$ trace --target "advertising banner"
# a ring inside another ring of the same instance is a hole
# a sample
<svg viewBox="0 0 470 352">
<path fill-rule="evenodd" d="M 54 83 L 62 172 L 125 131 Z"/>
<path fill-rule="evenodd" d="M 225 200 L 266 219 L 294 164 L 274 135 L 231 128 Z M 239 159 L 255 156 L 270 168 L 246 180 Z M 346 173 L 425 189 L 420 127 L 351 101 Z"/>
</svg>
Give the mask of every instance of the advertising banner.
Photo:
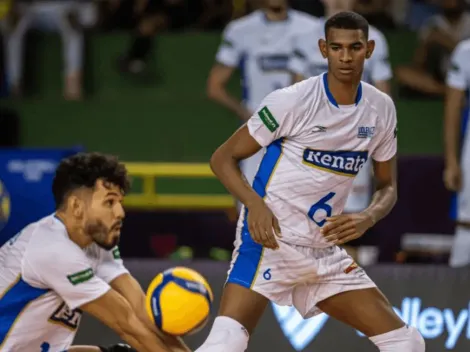
<svg viewBox="0 0 470 352">
<path fill-rule="evenodd" d="M 53 177 L 57 166 L 62 159 L 76 153 L 79 149 L 0 149 L 0 246 L 13 236 L 25 226 L 55 211 L 55 205 L 51 189 Z"/>
<path fill-rule="evenodd" d="M 465 352 L 470 351 L 470 290 L 468 284 L 470 277 L 470 270 L 458 270 L 436 266 L 390 266 L 370 266 L 366 271 L 390 300 L 397 312 L 407 324 L 417 327 L 425 339 L 427 352 L 441 352 L 448 351 Z M 250 341 L 248 351 L 257 352 L 333 351 L 374 352 L 378 349 L 365 337 L 353 329 L 323 314 L 305 321 L 291 307 L 279 307 L 271 305 L 266 311 Z M 114 333 L 90 317 L 85 316 L 76 340 L 79 344 L 111 344 L 120 341 Z M 214 314 L 218 311 L 218 304 L 229 263 L 213 262 L 193 262 L 186 265 L 202 273 L 212 286 L 216 299 Z M 156 273 L 175 265 L 174 262 L 157 261 L 127 260 L 127 266 L 145 288 Z M 201 345 L 209 333 L 211 322 L 201 331 L 185 340 L 194 350 Z"/>
</svg>

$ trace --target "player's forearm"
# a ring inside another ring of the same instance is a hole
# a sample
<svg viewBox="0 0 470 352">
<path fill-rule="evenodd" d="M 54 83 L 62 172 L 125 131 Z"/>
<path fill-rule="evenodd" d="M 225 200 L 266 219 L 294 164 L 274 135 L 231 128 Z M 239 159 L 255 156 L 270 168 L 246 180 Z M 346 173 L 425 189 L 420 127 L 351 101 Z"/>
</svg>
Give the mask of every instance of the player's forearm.
<svg viewBox="0 0 470 352">
<path fill-rule="evenodd" d="M 125 341 L 139 352 L 171 352 L 171 351 L 154 332 L 150 329 L 135 315 L 130 315 L 126 322 L 122 321 L 118 323 L 115 330 L 124 341 Z"/>
<path fill-rule="evenodd" d="M 444 129 L 444 138 L 445 158 L 445 162 L 447 165 L 452 164 L 458 164 L 459 160 L 458 154 L 459 148 L 460 122 L 460 118 L 458 110 L 453 106 L 446 106 L 445 118 Z"/>
<path fill-rule="evenodd" d="M 397 200 L 397 190 L 396 185 L 392 184 L 388 184 L 377 188 L 373 195 L 371 203 L 369 207 L 365 211 L 366 215 L 367 213 L 371 219 L 373 224 L 377 223 L 379 221 L 389 214 L 395 205 Z"/>
<path fill-rule="evenodd" d="M 236 198 L 246 206 L 248 207 L 252 204 L 262 201 L 262 199 L 253 189 L 248 183 L 244 177 L 239 167 L 239 160 L 234 159 L 232 155 L 224 151 L 224 146 L 222 145 L 213 155 L 210 162 L 211 169 L 228 191 Z"/>
<path fill-rule="evenodd" d="M 240 117 L 246 116 L 244 117 L 249 118 L 249 113 L 239 100 L 233 96 L 228 93 L 224 87 L 220 87 L 217 89 L 215 89 L 209 92 L 208 96 L 214 101 L 233 112 Z"/>
<path fill-rule="evenodd" d="M 99 347 L 95 346 L 73 346 L 71 347 L 64 352 L 101 352 L 101 350 Z"/>
</svg>

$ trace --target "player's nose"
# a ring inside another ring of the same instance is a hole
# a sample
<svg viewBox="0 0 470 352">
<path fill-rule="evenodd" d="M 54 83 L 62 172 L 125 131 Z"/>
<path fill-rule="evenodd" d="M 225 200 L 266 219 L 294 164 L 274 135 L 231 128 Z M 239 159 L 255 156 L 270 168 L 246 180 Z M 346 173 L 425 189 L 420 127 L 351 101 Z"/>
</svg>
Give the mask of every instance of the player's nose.
<svg viewBox="0 0 470 352">
<path fill-rule="evenodd" d="M 116 214 L 114 214 L 118 221 L 119 220 L 123 220 L 125 217 L 125 212 L 123 206 L 121 204 L 117 204 L 119 205 L 115 207 L 114 212 Z"/>
<path fill-rule="evenodd" d="M 348 50 L 344 50 L 343 49 L 342 54 L 340 57 L 341 62 L 351 62 L 352 60 L 352 56 L 350 51 Z"/>
</svg>

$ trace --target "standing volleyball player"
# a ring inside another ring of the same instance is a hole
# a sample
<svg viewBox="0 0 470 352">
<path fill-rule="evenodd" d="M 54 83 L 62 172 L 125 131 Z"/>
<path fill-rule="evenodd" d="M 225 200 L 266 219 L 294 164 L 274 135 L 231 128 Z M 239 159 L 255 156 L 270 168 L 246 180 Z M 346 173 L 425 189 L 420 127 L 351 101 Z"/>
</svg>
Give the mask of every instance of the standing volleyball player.
<svg viewBox="0 0 470 352">
<path fill-rule="evenodd" d="M 123 196 L 129 187 L 126 169 L 116 158 L 99 154 L 77 154 L 62 161 L 56 172 L 52 188 L 57 207 L 56 213 L 29 225 L 16 236 L 0 248 L 0 351 L 5 352 L 30 351 L 57 352 L 69 349 L 80 323 L 82 311 L 89 313 L 111 328 L 124 340 L 140 352 L 152 352 L 189 351 L 180 340 L 162 335 L 151 322 L 145 310 L 145 295 L 137 281 L 132 277 L 124 266 L 117 246 L 124 214 L 122 204 Z M 131 351 L 131 347 L 113 346 L 109 348 L 97 347 L 75 347 L 70 350 L 76 352 L 106 351 L 110 352 Z"/>
<path fill-rule="evenodd" d="M 324 37 L 324 24 L 326 19 L 341 11 L 350 11 L 354 8 L 355 0 L 322 0 L 325 10 L 325 18 L 320 18 L 315 32 L 311 33 L 305 33 L 297 42 L 295 53 L 289 63 L 289 67 L 293 74 L 295 83 L 309 77 L 315 76 L 327 71 L 328 67 L 327 61 L 323 56 L 316 40 L 312 40 L 313 37 L 319 39 Z M 389 60 L 389 50 L 387 41 L 382 32 L 373 26 L 369 25 L 369 39 L 375 42 L 375 48 L 372 56 L 366 58 L 362 76 L 362 80 L 373 85 L 383 92 L 389 95 L 391 94 L 391 81 L 393 74 Z M 372 184 L 372 163 L 369 161 L 361 170 L 355 179 L 353 185 L 345 206 L 345 212 L 358 212 L 363 210 L 369 205 L 371 196 Z"/>
<path fill-rule="evenodd" d="M 331 17 L 325 24 L 325 40 L 320 41 L 322 54 L 328 59 L 328 72 L 274 92 L 267 96 L 250 120 L 222 145 L 212 156 L 211 165 L 215 173 L 228 190 L 244 204 L 238 224 L 236 245 L 218 316 L 207 339 L 197 352 L 241 352 L 247 350 L 248 340 L 270 300 L 280 305 L 293 305 L 305 319 L 323 312 L 347 324 L 368 336 L 381 352 L 425 352 L 424 340 L 416 328 L 408 326 L 399 318 L 388 301 L 366 274 L 339 245 L 357 238 L 391 211 L 397 199 L 396 170 L 396 110 L 391 98 L 371 85 L 360 81 L 366 56 L 372 56 L 374 43 L 368 40 L 368 21 L 354 12 L 341 12 Z M 371 204 L 362 212 L 344 215 L 342 212 L 354 178 L 370 156 L 373 163 L 376 187 Z M 251 187 L 243 179 L 237 162 L 256 153 L 262 146 L 267 149 Z M 325 132 L 317 133 L 320 125 Z"/>
<path fill-rule="evenodd" d="M 265 97 L 274 90 L 288 86 L 291 82 L 291 77 L 288 68 L 288 61 L 293 52 L 295 39 L 298 34 L 315 26 L 317 20 L 308 14 L 289 9 L 287 0 L 262 0 L 266 2 L 264 8 L 228 24 L 223 34 L 222 42 L 216 56 L 216 63 L 211 70 L 208 80 L 208 94 L 210 98 L 229 109 L 237 115 L 241 121 L 246 122 Z M 226 85 L 236 68 L 239 68 L 242 78 L 242 98 L 241 102 L 227 92 Z M 260 151 L 242 163 L 242 171 L 250 184 L 252 181 L 264 151 Z"/>
<path fill-rule="evenodd" d="M 450 265 L 454 267 L 462 267 L 470 264 L 470 141 L 468 129 L 469 110 L 464 111 L 465 99 L 470 105 L 470 40 L 465 40 L 460 43 L 453 52 L 447 78 L 447 87 L 445 109 L 445 165 L 444 180 L 446 187 L 450 190 L 458 193 L 456 201 L 456 218 L 457 224 L 454 242 L 450 259 Z M 465 97 L 466 90 L 469 95 Z"/>
</svg>

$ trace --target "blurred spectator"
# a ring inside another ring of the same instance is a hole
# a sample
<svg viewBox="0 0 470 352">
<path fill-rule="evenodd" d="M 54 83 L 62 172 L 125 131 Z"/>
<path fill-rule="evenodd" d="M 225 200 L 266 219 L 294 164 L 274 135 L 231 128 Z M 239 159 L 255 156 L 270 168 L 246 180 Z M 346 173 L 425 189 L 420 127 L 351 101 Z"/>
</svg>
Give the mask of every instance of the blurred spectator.
<svg viewBox="0 0 470 352">
<path fill-rule="evenodd" d="M 79 100 L 82 96 L 82 77 L 83 35 L 78 13 L 81 5 L 78 1 L 70 0 L 55 1 L 45 0 L 16 0 L 10 13 L 7 18 L 6 31 L 6 40 L 7 54 L 6 65 L 10 91 L 15 96 L 21 96 L 22 92 L 23 64 L 23 49 L 26 33 L 32 26 L 40 29 L 58 31 L 62 39 L 64 51 L 64 69 L 65 73 L 64 92 L 64 98 L 71 100 Z"/>
<path fill-rule="evenodd" d="M 371 25 L 375 26 L 380 29 L 391 29 L 395 28 L 395 24 L 391 14 L 389 10 L 391 4 L 391 0 L 358 0 L 355 4 L 354 10 L 364 16 L 368 21 Z"/>
<path fill-rule="evenodd" d="M 195 28 L 200 29 L 210 30 L 213 29 L 222 29 L 230 19 L 232 12 L 232 2 L 229 0 L 203 0 L 195 1 L 193 0 L 188 2 L 188 11 L 191 15 L 196 13 L 197 15 Z M 247 9 L 243 6 L 242 6 L 243 14 Z M 241 5 L 245 5 L 243 1 Z M 234 1 L 235 4 L 238 1 Z"/>
<path fill-rule="evenodd" d="M 398 67 L 396 71 L 396 76 L 401 87 L 403 95 L 427 97 L 443 96 L 445 92 L 445 78 L 448 67 L 450 55 L 453 50 L 459 41 L 470 37 L 470 14 L 464 10 L 466 5 L 464 0 L 441 0 L 441 7 L 440 14 L 431 17 L 419 31 L 419 43 L 414 55 L 413 61 L 411 65 Z"/>
<path fill-rule="evenodd" d="M 119 60 L 119 67 L 122 72 L 140 75 L 147 71 L 148 63 L 152 49 L 154 37 L 160 32 L 169 27 L 175 28 L 182 27 L 186 24 L 185 12 L 185 2 L 182 0 L 110 0 L 111 14 L 108 25 L 112 27 L 124 27 L 132 30 L 131 41 L 127 49 Z"/>
</svg>

